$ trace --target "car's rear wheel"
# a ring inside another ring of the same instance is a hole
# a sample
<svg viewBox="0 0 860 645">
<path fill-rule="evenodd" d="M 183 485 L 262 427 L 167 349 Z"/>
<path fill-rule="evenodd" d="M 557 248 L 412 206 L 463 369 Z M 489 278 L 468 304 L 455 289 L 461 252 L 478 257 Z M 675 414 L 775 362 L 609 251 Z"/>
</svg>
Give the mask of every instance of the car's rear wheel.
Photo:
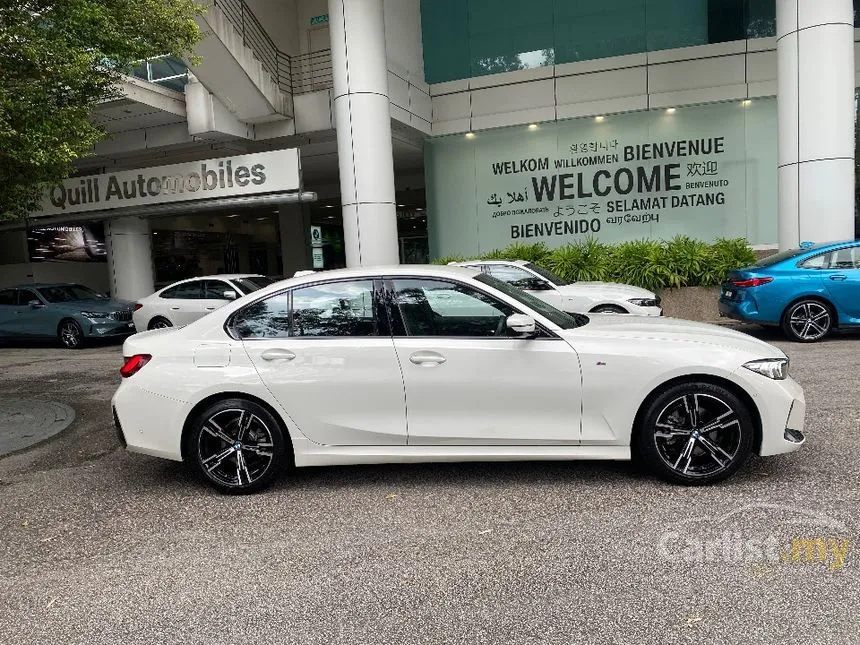
<svg viewBox="0 0 860 645">
<path fill-rule="evenodd" d="M 624 314 L 628 313 L 625 309 L 620 306 L 614 305 L 599 305 L 591 310 L 591 313 L 605 313 Z"/>
<path fill-rule="evenodd" d="M 58 329 L 58 336 L 59 340 L 64 347 L 68 349 L 80 349 L 84 343 L 84 334 L 82 329 L 76 321 L 68 319 L 61 322 Z"/>
<path fill-rule="evenodd" d="M 221 492 L 233 494 L 244 494 L 256 492 L 267 487 L 282 470 L 287 462 L 287 439 L 282 425 L 266 408 L 252 401 L 238 398 L 217 402 L 200 413 L 193 422 L 187 437 L 186 456 L 203 478 Z"/>
<path fill-rule="evenodd" d="M 656 475 L 669 482 L 688 485 L 704 485 L 721 481 L 736 472 L 747 459 L 752 449 L 754 434 L 754 426 L 749 409 L 734 393 L 722 386 L 705 382 L 690 382 L 672 386 L 655 398 L 642 416 L 642 424 L 637 430 L 634 448 L 637 458 Z"/>
<path fill-rule="evenodd" d="M 150 320 L 148 326 L 148 330 L 168 328 L 173 326 L 171 322 L 167 319 L 161 316 L 157 316 Z"/>
<path fill-rule="evenodd" d="M 783 315 L 781 326 L 787 337 L 798 342 L 816 342 L 827 336 L 833 328 L 833 314 L 831 308 L 825 303 L 819 300 L 811 299 L 807 299 L 794 303 L 788 307 Z"/>
</svg>

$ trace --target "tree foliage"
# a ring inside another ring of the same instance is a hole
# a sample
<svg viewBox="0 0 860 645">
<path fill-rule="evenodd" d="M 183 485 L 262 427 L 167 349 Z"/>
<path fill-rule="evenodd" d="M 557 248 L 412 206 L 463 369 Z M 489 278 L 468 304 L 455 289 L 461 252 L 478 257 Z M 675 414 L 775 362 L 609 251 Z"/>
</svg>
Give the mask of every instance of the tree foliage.
<svg viewBox="0 0 860 645">
<path fill-rule="evenodd" d="M 43 188 L 62 180 L 72 171 L 72 161 L 90 153 L 93 145 L 105 136 L 105 132 L 91 121 L 93 111 L 99 102 L 118 98 L 118 81 L 137 61 L 165 54 L 185 56 L 202 36 L 193 18 L 204 9 L 193 0 L 0 0 L 0 219 L 23 216 L 38 205 Z"/>
</svg>

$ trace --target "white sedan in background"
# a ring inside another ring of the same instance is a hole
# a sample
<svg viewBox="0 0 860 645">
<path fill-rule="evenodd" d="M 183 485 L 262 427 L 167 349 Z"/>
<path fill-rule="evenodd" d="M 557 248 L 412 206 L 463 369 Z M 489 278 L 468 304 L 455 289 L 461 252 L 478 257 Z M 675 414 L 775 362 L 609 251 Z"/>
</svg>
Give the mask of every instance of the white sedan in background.
<svg viewBox="0 0 860 645">
<path fill-rule="evenodd" d="M 575 282 L 568 284 L 551 272 L 533 263 L 521 260 L 484 260 L 454 263 L 450 264 L 478 269 L 502 281 L 524 290 L 559 309 L 569 313 L 624 313 L 655 316 L 663 315 L 660 300 L 656 294 L 640 287 L 619 283 L 592 281 Z"/>
<path fill-rule="evenodd" d="M 281 281 L 226 306 L 186 327 L 139 333 L 125 341 L 121 384 L 112 401 L 119 438 L 131 451 L 190 463 L 205 480 L 223 492 L 242 493 L 263 489 L 286 467 L 322 465 L 428 461 L 630 459 L 634 456 L 659 476 L 671 482 L 696 485 L 717 482 L 734 473 L 751 453 L 772 455 L 794 451 L 804 442 L 805 403 L 802 389 L 788 374 L 788 359 L 779 349 L 745 334 L 712 325 L 655 317 L 569 315 L 481 271 L 456 267 L 404 266 L 338 270 Z"/>
<path fill-rule="evenodd" d="M 176 282 L 136 302 L 132 318 L 137 331 L 184 326 L 212 312 L 233 300 L 273 283 L 273 279 L 257 274 L 223 274 L 199 277 Z"/>
</svg>

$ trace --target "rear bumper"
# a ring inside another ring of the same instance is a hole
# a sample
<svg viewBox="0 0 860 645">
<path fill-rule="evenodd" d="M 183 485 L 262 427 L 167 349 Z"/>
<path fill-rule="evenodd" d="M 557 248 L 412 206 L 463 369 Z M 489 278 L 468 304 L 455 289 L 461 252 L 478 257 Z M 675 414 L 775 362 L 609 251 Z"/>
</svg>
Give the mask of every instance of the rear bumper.
<svg viewBox="0 0 860 645">
<path fill-rule="evenodd" d="M 182 461 L 181 438 L 184 423 L 187 413 L 188 404 L 150 392 L 133 384 L 130 379 L 124 379 L 112 400 L 115 422 L 121 441 L 129 451 L 178 461 Z"/>
</svg>

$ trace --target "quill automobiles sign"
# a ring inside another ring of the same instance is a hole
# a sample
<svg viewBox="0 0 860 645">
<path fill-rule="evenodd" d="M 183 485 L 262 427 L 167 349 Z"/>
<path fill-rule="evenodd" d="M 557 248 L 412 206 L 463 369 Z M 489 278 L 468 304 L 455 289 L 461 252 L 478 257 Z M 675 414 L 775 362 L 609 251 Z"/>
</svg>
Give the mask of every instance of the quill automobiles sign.
<svg viewBox="0 0 860 645">
<path fill-rule="evenodd" d="M 42 210 L 32 216 L 61 215 L 127 207 L 268 193 L 298 191 L 301 185 L 298 149 L 282 150 L 111 173 L 69 179 L 47 191 L 43 199 Z"/>
</svg>

